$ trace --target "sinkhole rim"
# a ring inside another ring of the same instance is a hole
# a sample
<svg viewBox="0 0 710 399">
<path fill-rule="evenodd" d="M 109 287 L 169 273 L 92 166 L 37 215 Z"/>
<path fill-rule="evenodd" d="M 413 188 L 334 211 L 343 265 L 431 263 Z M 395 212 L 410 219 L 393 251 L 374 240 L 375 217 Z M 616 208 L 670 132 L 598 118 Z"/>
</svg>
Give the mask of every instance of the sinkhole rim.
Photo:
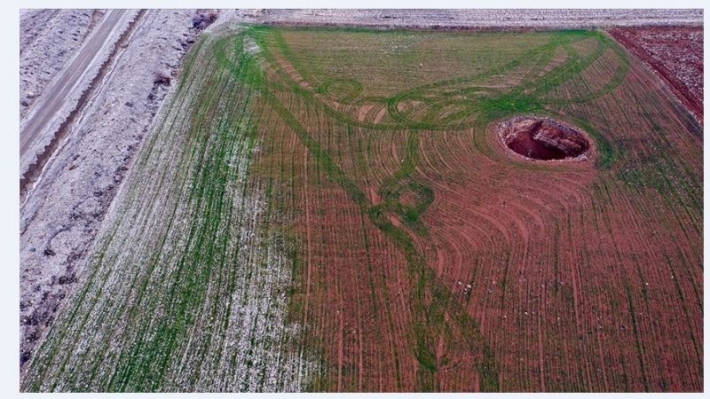
<svg viewBox="0 0 710 399">
<path fill-rule="evenodd" d="M 513 153 L 516 157 L 538 162 L 581 161 L 588 160 L 593 153 L 594 147 L 593 142 L 587 133 L 581 129 L 568 123 L 549 117 L 530 115 L 519 115 L 498 122 L 496 126 L 497 135 L 505 147 L 508 153 Z"/>
</svg>

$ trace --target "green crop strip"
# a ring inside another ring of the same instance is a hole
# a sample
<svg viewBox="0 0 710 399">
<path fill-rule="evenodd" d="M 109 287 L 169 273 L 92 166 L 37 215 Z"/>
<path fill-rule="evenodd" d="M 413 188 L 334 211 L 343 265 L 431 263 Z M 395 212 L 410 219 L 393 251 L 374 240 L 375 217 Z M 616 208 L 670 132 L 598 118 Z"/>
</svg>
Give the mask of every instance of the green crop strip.
<svg viewBox="0 0 710 399">
<path fill-rule="evenodd" d="M 187 61 L 185 78 L 179 83 L 176 107 L 185 107 L 189 112 L 165 119 L 157 138 L 152 139 L 141 159 L 139 173 L 151 166 L 146 163 L 149 154 L 158 158 L 175 143 L 165 140 L 175 128 L 185 139 L 174 147 L 179 151 L 175 162 L 177 175 L 157 175 L 158 192 L 163 196 L 165 179 L 173 176 L 175 185 L 166 189 L 180 197 L 171 213 L 168 203 L 166 225 L 156 232 L 158 245 L 137 266 L 139 274 L 129 276 L 118 288 L 106 286 L 106 295 L 99 291 L 107 277 L 123 271 L 111 269 L 118 257 L 108 258 L 100 254 L 71 314 L 57 322 L 73 328 L 76 319 L 82 332 L 73 338 L 58 328 L 39 351 L 37 363 L 25 383 L 31 390 L 96 390 L 98 385 L 102 391 L 156 391 L 199 386 L 203 383 L 202 370 L 220 366 L 212 360 L 211 353 L 217 353 L 217 359 L 222 358 L 222 335 L 229 328 L 230 310 L 223 301 L 215 301 L 215 291 L 234 292 L 240 266 L 234 263 L 239 253 L 232 225 L 240 223 L 244 216 L 233 207 L 234 196 L 244 192 L 247 186 L 239 187 L 249 174 L 248 166 L 257 142 L 256 122 L 260 114 L 252 112 L 253 92 L 248 89 L 259 84 L 249 80 L 247 64 L 237 63 L 235 70 L 213 69 L 208 73 L 198 75 L 197 63 L 215 63 L 217 59 L 211 44 L 198 45 Z M 90 329 L 81 328 L 95 314 L 94 328 L 101 328 L 108 340 L 101 342 L 102 352 L 93 347 L 91 355 L 80 352 L 73 358 L 62 348 L 80 345 L 79 340 L 91 340 Z M 182 220 L 174 213 L 178 205 L 195 213 L 189 220 L 181 248 L 169 249 L 176 241 L 168 235 Z M 188 347 L 196 351 L 188 363 L 195 369 L 188 369 L 181 382 L 174 380 L 176 356 Z M 141 196 L 135 194 L 151 184 L 145 179 L 131 189 L 123 206 L 141 202 Z M 122 316 L 116 323 L 103 313 L 91 310 L 103 301 L 110 303 L 110 311 Z M 131 302 L 117 300 L 115 307 L 107 295 L 115 295 L 117 290 L 126 289 L 119 295 L 131 295 Z M 198 339 L 194 338 L 194 328 L 210 318 L 214 320 L 203 328 Z M 188 93 L 196 80 L 203 85 L 195 91 Z M 264 387 L 266 380 L 263 376 L 254 383 Z M 239 56 L 242 48 L 235 48 L 235 53 L 223 56 Z M 269 227 L 266 223 L 262 233 L 269 237 Z M 130 246 L 127 254 L 143 250 Z M 107 373 L 102 364 L 111 364 L 111 371 Z M 115 249 L 116 245 L 107 242 L 103 247 Z M 272 217 L 268 206 L 265 219 Z M 113 350 L 113 346 L 122 347 L 120 353 Z M 141 210 L 129 209 L 132 216 Z M 191 100 L 185 101 L 187 94 L 193 94 Z"/>
<path fill-rule="evenodd" d="M 228 160 L 232 158 L 236 138 L 242 133 L 234 123 L 246 119 L 241 115 L 227 122 L 226 117 L 212 134 L 202 134 L 204 127 L 212 117 L 208 119 L 200 115 L 196 115 L 192 119 L 194 126 L 190 129 L 196 134 L 200 133 L 203 140 L 194 149 L 194 153 L 205 157 L 196 163 L 195 180 L 188 200 L 203 212 L 191 229 L 187 244 L 188 250 L 177 264 L 176 277 L 181 283 L 173 286 L 168 293 L 168 312 L 156 326 L 160 340 L 147 341 L 139 341 L 136 348 L 140 354 L 137 359 L 133 357 L 127 358 L 125 367 L 117 365 L 118 374 L 111 389 L 119 391 L 126 389 L 126 384 L 137 376 L 136 385 L 132 385 L 132 389 L 143 391 L 154 391 L 162 385 L 161 380 L 154 377 L 147 381 L 142 377 L 153 374 L 164 375 L 165 369 L 181 338 L 186 336 L 186 329 L 195 322 L 192 318 L 191 310 L 199 307 L 213 269 L 224 264 L 223 254 L 230 235 L 225 235 L 217 241 L 217 234 L 223 223 L 229 223 L 232 214 L 223 211 L 226 183 L 233 177 L 229 175 Z M 206 92 L 210 96 L 203 104 L 205 110 L 217 109 L 212 102 L 217 98 L 212 93 Z M 228 103 L 228 107 L 235 107 L 234 101 L 240 97 L 231 95 L 232 103 Z M 224 87 L 217 82 L 213 87 Z M 217 139 L 209 144 L 208 138 Z M 200 269 L 191 269 L 199 265 Z M 212 149 L 208 150 L 208 144 Z"/>
<path fill-rule="evenodd" d="M 471 353 L 482 353 L 483 359 L 477 366 L 482 382 L 482 391 L 498 391 L 497 373 L 490 349 L 486 347 L 475 323 L 466 313 L 450 292 L 443 286 L 417 249 L 412 239 L 406 231 L 393 225 L 384 215 L 383 210 L 393 208 L 402 212 L 408 224 L 415 226 L 415 232 L 424 228 L 419 222 L 419 213 L 423 212 L 433 199 L 433 192 L 428 188 L 420 185 L 412 184 L 418 192 L 424 196 L 424 201 L 414 207 L 410 207 L 394 202 L 395 191 L 384 189 L 383 194 L 391 200 L 384 205 L 372 205 L 364 193 L 336 164 L 322 147 L 281 102 L 267 86 L 259 86 L 263 98 L 279 115 L 291 130 L 295 133 L 317 161 L 318 166 L 324 168 L 329 178 L 338 183 L 360 209 L 400 250 L 406 258 L 415 288 L 411 301 L 415 320 L 412 324 L 413 340 L 417 358 L 420 363 L 418 390 L 423 391 L 437 390 L 435 379 L 436 366 L 432 361 L 435 352 L 436 342 L 435 337 L 444 332 L 441 314 L 446 310 L 450 313 L 460 329 L 467 337 L 465 345 L 470 346 Z M 403 168 L 395 176 L 394 180 L 390 180 L 390 185 L 396 184 L 400 179 L 410 175 L 415 167 L 418 157 L 418 139 L 415 133 L 408 142 L 408 149 Z M 433 297 L 432 304 L 425 304 L 425 298 L 428 294 Z"/>
</svg>

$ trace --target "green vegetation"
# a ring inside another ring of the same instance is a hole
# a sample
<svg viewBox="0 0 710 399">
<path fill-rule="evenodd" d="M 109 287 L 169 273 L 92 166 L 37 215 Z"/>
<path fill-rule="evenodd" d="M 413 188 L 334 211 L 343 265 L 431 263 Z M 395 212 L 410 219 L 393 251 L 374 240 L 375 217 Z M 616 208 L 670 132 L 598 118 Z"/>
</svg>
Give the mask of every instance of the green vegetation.
<svg viewBox="0 0 710 399">
<path fill-rule="evenodd" d="M 562 177 L 573 182 L 583 173 L 573 164 L 542 164 L 508 159 L 489 143 L 490 128 L 499 120 L 522 114 L 550 116 L 580 127 L 595 142 L 594 185 L 562 193 L 571 197 L 593 196 L 595 232 L 613 224 L 603 210 L 622 189 L 653 190 L 667 200 L 665 204 L 695 223 L 685 236 L 694 241 L 702 205 L 698 172 L 670 155 L 629 153 L 628 135 L 613 130 L 617 126 L 633 126 L 632 116 L 617 124 L 606 103 L 626 94 L 631 64 L 627 54 L 604 34 L 596 31 L 459 33 L 248 27 L 237 33 L 201 40 L 188 58 L 176 94 L 160 126 L 143 149 L 114 215 L 101 234 L 88 275 L 34 358 L 22 386 L 28 390 L 151 391 L 180 390 L 252 391 L 315 390 L 401 390 L 438 391 L 461 385 L 495 393 L 535 384 L 497 361 L 508 349 L 486 333 L 471 307 L 489 304 L 471 296 L 471 285 L 488 281 L 475 273 L 463 293 L 442 262 L 436 269 L 431 261 L 446 250 L 436 247 L 436 223 L 447 224 L 430 216 L 439 199 L 464 182 L 426 167 L 437 162 L 451 170 L 475 169 L 472 182 L 491 185 L 492 196 L 515 178 Z M 504 209 L 479 220 L 478 231 L 499 230 L 487 252 L 475 252 L 488 243 L 452 243 L 474 270 L 501 267 L 499 313 L 529 305 L 514 289 L 522 277 L 512 271 L 521 262 L 552 266 L 557 280 L 573 261 L 563 256 L 565 233 L 574 230 L 570 211 L 580 204 L 565 199 L 557 203 L 533 203 L 512 228 L 499 221 L 516 211 L 495 202 L 489 209 Z M 633 314 L 641 301 L 627 284 L 615 303 L 628 303 L 640 365 L 645 368 L 640 323 Z M 529 252 L 536 235 L 552 225 L 554 258 L 538 260 Z M 427 147 L 455 136 L 474 155 L 455 159 Z M 671 151 L 675 144 L 661 138 L 673 122 L 655 120 L 653 143 Z M 554 300 L 577 306 L 575 287 L 553 285 Z M 665 115 L 654 93 L 636 100 Z M 367 379 L 368 369 L 377 366 L 389 373 L 376 383 Z M 565 224 L 544 213 L 554 208 L 568 218 Z M 590 389 L 581 379 L 557 384 Z M 577 250 L 583 255 L 597 250 L 591 245 Z M 461 198 L 476 205 L 488 198 Z M 680 296 L 689 294 L 677 285 L 673 288 Z"/>
</svg>

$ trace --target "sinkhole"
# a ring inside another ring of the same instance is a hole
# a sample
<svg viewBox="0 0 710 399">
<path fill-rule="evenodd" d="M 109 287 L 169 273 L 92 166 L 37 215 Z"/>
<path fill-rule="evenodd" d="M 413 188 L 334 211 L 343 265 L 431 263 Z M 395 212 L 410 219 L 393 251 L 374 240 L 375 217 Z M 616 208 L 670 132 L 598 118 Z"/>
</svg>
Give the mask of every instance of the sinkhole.
<svg viewBox="0 0 710 399">
<path fill-rule="evenodd" d="M 519 116 L 501 122 L 498 126 L 498 135 L 505 145 L 514 152 L 530 159 L 541 160 L 584 159 L 591 146 L 586 134 L 567 124 L 548 118 L 529 116 Z"/>
</svg>

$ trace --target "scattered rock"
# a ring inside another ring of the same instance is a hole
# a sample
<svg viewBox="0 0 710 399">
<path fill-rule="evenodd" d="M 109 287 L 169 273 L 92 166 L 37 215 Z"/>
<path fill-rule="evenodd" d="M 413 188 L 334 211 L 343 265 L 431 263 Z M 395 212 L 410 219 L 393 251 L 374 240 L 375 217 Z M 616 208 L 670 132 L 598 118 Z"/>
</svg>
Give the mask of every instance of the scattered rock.
<svg viewBox="0 0 710 399">
<path fill-rule="evenodd" d="M 216 21 L 218 15 L 214 12 L 207 12 L 209 13 L 202 12 L 198 12 L 192 19 L 192 24 L 195 29 L 199 30 L 203 30 Z"/>
<path fill-rule="evenodd" d="M 171 83 L 171 78 L 169 74 L 162 71 L 156 73 L 153 81 L 154 85 L 160 85 L 169 86 Z"/>
</svg>

